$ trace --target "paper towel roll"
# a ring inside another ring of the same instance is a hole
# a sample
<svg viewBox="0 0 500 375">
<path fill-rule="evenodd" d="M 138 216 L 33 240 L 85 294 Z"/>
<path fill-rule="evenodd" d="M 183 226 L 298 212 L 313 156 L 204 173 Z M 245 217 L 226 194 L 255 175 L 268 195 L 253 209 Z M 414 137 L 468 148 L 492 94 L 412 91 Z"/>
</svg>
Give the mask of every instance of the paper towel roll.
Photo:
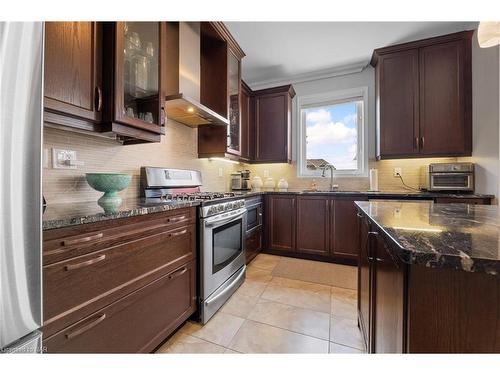
<svg viewBox="0 0 500 375">
<path fill-rule="evenodd" d="M 370 183 L 370 191 L 378 191 L 378 170 L 376 169 L 370 169 L 369 173 Z"/>
</svg>

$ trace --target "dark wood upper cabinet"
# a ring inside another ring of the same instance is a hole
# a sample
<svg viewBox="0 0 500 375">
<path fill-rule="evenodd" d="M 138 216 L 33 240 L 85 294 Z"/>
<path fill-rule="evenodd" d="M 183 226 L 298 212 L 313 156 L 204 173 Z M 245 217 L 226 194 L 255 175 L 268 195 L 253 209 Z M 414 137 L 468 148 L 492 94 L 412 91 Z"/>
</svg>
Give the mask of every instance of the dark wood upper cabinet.
<svg viewBox="0 0 500 375">
<path fill-rule="evenodd" d="M 429 156 L 470 154 L 472 145 L 471 112 L 471 85 L 470 40 L 461 39 L 442 44 L 421 47 L 419 55 L 420 95 L 420 105 L 421 153 Z"/>
<path fill-rule="evenodd" d="M 104 92 L 105 101 L 104 122 L 106 128 L 125 137 L 133 137 L 153 141 L 159 141 L 165 123 L 163 90 L 161 86 L 162 81 L 162 61 L 164 57 L 162 47 L 165 41 L 166 27 L 165 23 L 157 22 L 118 22 L 104 24 L 104 52 L 105 56 L 104 71 L 106 76 L 114 78 L 106 80 Z"/>
<path fill-rule="evenodd" d="M 244 81 L 241 81 L 240 110 L 241 151 L 240 158 L 244 161 L 252 161 L 255 157 L 255 143 L 254 110 L 254 103 L 255 101 L 251 90 Z"/>
<path fill-rule="evenodd" d="M 199 158 L 210 157 L 225 157 L 237 159 L 241 156 L 242 141 L 241 122 L 241 60 L 245 55 L 222 22 L 200 22 L 200 102 L 223 117 L 229 119 L 229 126 L 225 127 L 212 125 L 203 126 L 198 129 L 198 154 Z"/>
<path fill-rule="evenodd" d="M 377 123 L 377 158 L 384 159 L 407 157 L 452 156 L 470 156 L 472 151 L 472 105 L 471 46 L 472 30 L 383 48 L 374 51 L 371 63 L 376 69 Z"/>
<path fill-rule="evenodd" d="M 280 194 L 276 195 L 269 195 L 265 197 L 266 206 L 265 211 L 266 244 L 268 250 L 287 251 L 295 251 L 296 225 L 295 226 L 296 216 L 296 197 L 292 194 Z"/>
<path fill-rule="evenodd" d="M 329 233 L 330 215 L 330 200 L 320 196 L 301 196 L 297 198 L 297 230 L 297 251 L 301 253 L 308 253 L 318 255 L 329 256 L 329 243 L 330 237 Z"/>
<path fill-rule="evenodd" d="M 295 91 L 291 85 L 287 85 L 270 89 L 259 90 L 254 92 L 255 102 L 255 162 L 273 163 L 278 162 L 286 163 L 291 161 L 291 122 L 292 100 L 295 95 Z"/>
<path fill-rule="evenodd" d="M 419 123 L 418 118 L 418 50 L 414 49 L 406 51 L 391 53 L 381 56 L 379 60 L 380 65 L 376 72 L 377 78 L 377 96 L 381 99 L 378 103 L 378 152 L 383 153 L 384 157 L 394 157 L 405 156 L 409 154 L 418 154 Z"/>
<path fill-rule="evenodd" d="M 100 123 L 102 114 L 102 61 L 101 57 L 102 39 L 102 29 L 100 24 L 95 22 L 45 22 L 44 98 L 45 122 L 55 125 L 67 125 L 72 121 L 67 118 L 73 118 L 74 127 L 86 130 L 93 130 Z"/>
</svg>

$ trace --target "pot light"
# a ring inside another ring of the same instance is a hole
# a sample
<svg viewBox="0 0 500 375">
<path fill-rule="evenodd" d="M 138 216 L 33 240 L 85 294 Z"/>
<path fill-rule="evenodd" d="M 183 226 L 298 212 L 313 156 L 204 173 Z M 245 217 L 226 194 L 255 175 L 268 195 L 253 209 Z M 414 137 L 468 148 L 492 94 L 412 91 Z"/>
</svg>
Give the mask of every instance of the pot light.
<svg viewBox="0 0 500 375">
<path fill-rule="evenodd" d="M 188 107 L 187 110 L 187 112 L 191 113 L 195 113 L 193 112 L 195 111 L 193 107 Z"/>
<path fill-rule="evenodd" d="M 480 22 L 477 34 L 479 45 L 482 48 L 486 48 L 495 46 L 500 44 L 500 22 Z"/>
</svg>

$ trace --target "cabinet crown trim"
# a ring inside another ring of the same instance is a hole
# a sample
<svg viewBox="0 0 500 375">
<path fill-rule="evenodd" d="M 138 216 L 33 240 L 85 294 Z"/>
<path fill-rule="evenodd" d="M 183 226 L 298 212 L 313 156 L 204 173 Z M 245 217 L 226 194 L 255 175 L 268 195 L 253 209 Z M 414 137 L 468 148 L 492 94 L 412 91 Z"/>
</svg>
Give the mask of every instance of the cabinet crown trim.
<svg viewBox="0 0 500 375">
<path fill-rule="evenodd" d="M 386 54 L 424 47 L 441 43 L 451 42 L 450 41 L 466 39 L 471 40 L 474 32 L 474 30 L 468 30 L 455 33 L 438 36 L 415 41 L 398 44 L 376 49 L 374 51 L 370 63 L 371 66 L 375 67 L 378 63 L 379 56 Z"/>
</svg>

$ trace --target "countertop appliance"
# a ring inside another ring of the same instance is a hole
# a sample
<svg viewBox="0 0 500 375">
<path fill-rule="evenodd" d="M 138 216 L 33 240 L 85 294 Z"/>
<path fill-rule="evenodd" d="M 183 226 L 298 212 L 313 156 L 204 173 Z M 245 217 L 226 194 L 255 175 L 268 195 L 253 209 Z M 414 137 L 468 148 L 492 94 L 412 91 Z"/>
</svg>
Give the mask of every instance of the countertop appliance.
<svg viewBox="0 0 500 375">
<path fill-rule="evenodd" d="M 12 353 L 41 352 L 41 333 L 39 329 L 42 323 L 41 280 L 41 217 L 42 211 L 41 174 L 42 116 L 42 98 L 43 22 L 0 22 L 0 205 L 2 212 L 0 216 L 0 353 Z"/>
<path fill-rule="evenodd" d="M 231 190 L 251 190 L 250 175 L 250 171 L 248 170 L 243 170 L 231 174 Z"/>
<path fill-rule="evenodd" d="M 145 197 L 156 202 L 160 201 L 183 200 L 199 201 L 201 203 L 198 213 L 198 231 L 199 271 L 198 275 L 199 287 L 199 319 L 204 325 L 244 281 L 246 273 L 245 256 L 245 236 L 247 228 L 247 212 L 244 199 L 239 198 L 236 193 L 222 193 L 202 192 L 200 188 L 202 181 L 200 172 L 188 170 L 148 167 L 141 167 L 141 186 Z"/>
<path fill-rule="evenodd" d="M 430 191 L 449 191 L 474 192 L 474 164 L 468 162 L 458 163 L 435 163 L 422 167 L 421 174 L 422 182 L 422 187 Z"/>
</svg>

